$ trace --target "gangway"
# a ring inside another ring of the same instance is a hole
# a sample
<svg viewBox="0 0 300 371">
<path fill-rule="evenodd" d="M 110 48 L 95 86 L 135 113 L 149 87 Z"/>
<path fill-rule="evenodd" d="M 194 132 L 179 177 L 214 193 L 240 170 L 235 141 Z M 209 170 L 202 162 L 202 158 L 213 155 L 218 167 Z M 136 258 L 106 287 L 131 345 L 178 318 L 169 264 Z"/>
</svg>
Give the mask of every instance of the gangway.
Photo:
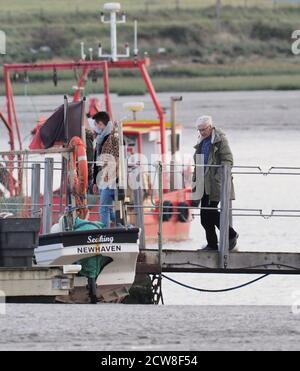
<svg viewBox="0 0 300 371">
<path fill-rule="evenodd" d="M 228 246 L 228 236 L 226 236 L 226 230 L 228 230 L 229 220 L 233 217 L 261 217 L 265 219 L 276 218 L 300 218 L 300 210 L 285 210 L 275 209 L 268 213 L 264 213 L 262 209 L 237 209 L 230 207 L 230 190 L 228 181 L 232 174 L 249 175 L 276 176 L 300 176 L 300 167 L 278 167 L 274 166 L 265 171 L 259 166 L 233 166 L 232 168 L 223 164 L 222 169 L 221 200 L 220 212 L 221 214 L 220 237 L 219 251 L 183 250 L 166 249 L 161 246 L 158 250 L 150 249 L 146 249 L 140 253 L 137 268 L 138 273 L 156 274 L 167 273 L 202 273 L 251 274 L 281 274 L 293 275 L 300 274 L 300 253 L 292 252 L 268 252 L 258 251 L 254 252 L 244 251 L 229 251 Z"/>
<path fill-rule="evenodd" d="M 227 233 L 230 217 L 238 217 L 283 218 L 300 218 L 300 210 L 287 210 L 275 209 L 268 213 L 264 213 L 262 209 L 235 209 L 230 204 L 230 180 L 231 174 L 240 174 L 270 176 L 300 176 L 300 167 L 272 167 L 264 172 L 260 167 L 234 166 L 221 165 L 222 174 L 220 211 L 221 217 L 219 251 L 185 250 L 174 250 L 163 244 L 163 217 L 165 210 L 163 202 L 165 195 L 163 191 L 163 175 L 164 167 L 162 162 L 158 161 L 154 166 L 157 174 L 158 187 L 157 191 L 158 203 L 153 200 L 152 205 L 147 205 L 147 211 L 143 211 L 146 207 L 142 204 L 130 205 L 125 204 L 125 208 L 134 208 L 134 213 L 141 216 L 145 213 L 151 212 L 157 216 L 159 236 L 157 248 L 149 248 L 143 245 L 139 253 L 136 272 L 139 275 L 150 275 L 160 279 L 164 273 L 208 273 L 231 274 L 257 274 L 300 275 L 300 253 L 294 252 L 274 252 L 258 251 L 254 252 L 244 251 L 228 251 L 228 237 Z M 43 216 L 42 221 L 51 221 L 50 213 L 54 211 L 57 215 L 68 205 L 53 205 L 53 197 L 49 195 L 47 204 L 39 204 L 39 192 L 33 183 L 31 189 L 38 193 L 27 199 L 28 205 L 23 203 L 20 208 L 27 208 L 27 212 L 41 212 Z M 200 207 L 191 207 L 193 215 L 199 215 Z M 179 213 L 180 206 L 173 207 L 172 213 Z M 56 150 L 48 150 L 43 152 L 47 157 Z M 9 274 L 1 269 L 0 280 L 1 285 L 1 276 Z M 45 277 L 49 280 L 50 272 L 44 272 Z M 32 165 L 32 169 L 36 169 L 36 159 Z M 136 219 L 138 223 L 142 221 L 142 217 Z M 46 157 L 44 165 L 44 169 L 48 161 Z M 19 207 L 14 203 L 13 208 Z M 19 155 L 26 151 L 19 151 Z M 61 169 L 58 164 L 56 169 Z M 49 188 L 47 192 L 53 192 Z M 27 163 L 28 169 L 31 164 Z M 21 281 L 22 275 L 19 275 Z M 36 272 L 32 273 L 36 276 Z"/>
</svg>

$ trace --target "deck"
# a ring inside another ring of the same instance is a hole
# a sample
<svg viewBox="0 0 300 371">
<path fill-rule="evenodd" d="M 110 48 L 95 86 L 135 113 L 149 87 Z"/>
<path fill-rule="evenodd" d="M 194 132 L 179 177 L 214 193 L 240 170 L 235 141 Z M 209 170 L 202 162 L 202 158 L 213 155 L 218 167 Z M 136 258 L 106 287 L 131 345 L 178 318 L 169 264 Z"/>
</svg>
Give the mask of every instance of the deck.
<svg viewBox="0 0 300 371">
<path fill-rule="evenodd" d="M 65 274 L 62 267 L 35 267 L 29 268 L 25 267 L 11 268 L 0 267 L 0 289 L 6 298 L 36 298 L 40 297 L 49 298 L 53 298 L 60 296 L 69 295 L 69 290 L 73 287 L 74 275 L 72 274 Z"/>
</svg>

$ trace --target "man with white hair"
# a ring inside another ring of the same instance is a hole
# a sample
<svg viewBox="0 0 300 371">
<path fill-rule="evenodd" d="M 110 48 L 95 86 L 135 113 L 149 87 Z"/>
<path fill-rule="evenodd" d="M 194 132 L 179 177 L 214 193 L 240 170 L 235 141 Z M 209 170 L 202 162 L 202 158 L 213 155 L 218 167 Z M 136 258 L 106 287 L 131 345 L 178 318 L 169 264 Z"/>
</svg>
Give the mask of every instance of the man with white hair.
<svg viewBox="0 0 300 371">
<path fill-rule="evenodd" d="M 207 246 L 203 250 L 218 250 L 218 241 L 215 227 L 220 228 L 220 214 L 217 208 L 220 201 L 221 187 L 221 167 L 215 166 L 226 164 L 233 166 L 233 157 L 226 136 L 221 130 L 214 127 L 213 121 L 211 116 L 202 116 L 197 119 L 196 124 L 199 135 L 199 139 L 195 149 L 195 163 L 199 163 L 196 158 L 200 155 L 205 166 L 204 169 L 204 190 L 201 202 L 201 223 L 205 230 L 207 242 Z M 239 235 L 231 226 L 229 229 L 229 249 L 231 250 L 236 246 Z M 230 200 L 235 199 L 233 184 L 231 181 L 231 191 Z M 195 170 L 194 175 L 194 182 L 201 182 L 196 176 L 197 172 Z M 212 208 L 210 211 L 206 208 Z"/>
</svg>

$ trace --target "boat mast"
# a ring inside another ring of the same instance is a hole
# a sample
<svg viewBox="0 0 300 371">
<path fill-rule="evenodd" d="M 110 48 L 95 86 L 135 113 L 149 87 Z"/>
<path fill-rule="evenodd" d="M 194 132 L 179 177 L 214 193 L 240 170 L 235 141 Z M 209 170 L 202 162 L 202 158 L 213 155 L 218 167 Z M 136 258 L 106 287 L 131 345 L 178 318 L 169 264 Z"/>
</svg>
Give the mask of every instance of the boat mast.
<svg viewBox="0 0 300 371">
<path fill-rule="evenodd" d="M 82 72 L 75 90 L 73 101 L 78 101 L 85 84 L 86 77 L 91 69 L 103 69 L 103 79 L 105 103 L 107 112 L 112 116 L 112 108 L 110 100 L 109 81 L 109 71 L 111 68 L 130 69 L 138 69 L 140 72 L 156 110 L 160 126 L 160 143 L 162 156 L 165 156 L 166 150 L 166 140 L 164 116 L 163 110 L 158 99 L 147 69 L 150 63 L 149 57 L 139 58 L 138 54 L 137 35 L 137 21 L 134 22 L 134 46 L 133 50 L 134 58 L 130 59 L 130 49 L 127 42 L 125 46 L 125 54 L 118 54 L 117 49 L 117 24 L 121 23 L 125 23 L 126 19 L 125 13 L 122 13 L 121 20 L 117 20 L 117 15 L 120 11 L 121 7 L 119 3 L 106 3 L 103 8 L 111 13 L 110 19 L 106 21 L 102 14 L 102 22 L 111 24 L 111 54 L 103 54 L 101 44 L 99 44 L 98 55 L 99 60 L 87 60 L 87 54 L 84 49 L 84 43 L 80 43 L 81 60 L 77 62 L 49 63 L 44 63 L 40 64 L 34 63 L 8 64 L 4 65 L 3 72 L 5 83 L 7 111 L 7 116 L 3 114 L 1 115 L 5 125 L 9 132 L 9 143 L 11 151 L 15 151 L 15 139 L 17 138 L 21 150 L 22 144 L 20 136 L 20 127 L 15 108 L 13 92 L 10 77 L 10 73 L 17 73 L 53 70 L 57 71 L 66 70 L 76 70 L 80 69 Z"/>
<path fill-rule="evenodd" d="M 98 55 L 99 58 L 108 58 L 114 62 L 121 58 L 129 58 L 130 54 L 130 51 L 128 43 L 125 44 L 125 54 L 118 54 L 117 37 L 117 24 L 122 24 L 126 23 L 126 17 L 125 12 L 122 12 L 121 19 L 117 21 L 117 13 L 119 13 L 121 9 L 120 3 L 104 3 L 104 10 L 110 12 L 110 19 L 105 21 L 105 16 L 103 12 L 101 14 L 101 22 L 105 24 L 110 24 L 111 51 L 111 54 L 102 54 L 102 47 L 101 43 L 99 44 Z"/>
</svg>

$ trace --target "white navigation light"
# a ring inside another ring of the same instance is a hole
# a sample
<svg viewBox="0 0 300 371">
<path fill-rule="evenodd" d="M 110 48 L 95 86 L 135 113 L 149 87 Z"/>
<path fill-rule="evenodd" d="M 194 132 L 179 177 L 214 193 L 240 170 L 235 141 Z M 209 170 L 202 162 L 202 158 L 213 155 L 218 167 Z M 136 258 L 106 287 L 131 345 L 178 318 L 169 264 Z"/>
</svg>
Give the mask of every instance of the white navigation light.
<svg viewBox="0 0 300 371">
<path fill-rule="evenodd" d="M 105 3 L 104 6 L 104 10 L 111 11 L 119 12 L 121 9 L 121 4 L 119 3 Z"/>
<path fill-rule="evenodd" d="M 132 112 L 138 112 L 143 110 L 144 108 L 144 103 L 142 102 L 128 102 L 123 104 L 123 108 L 128 110 Z"/>
<path fill-rule="evenodd" d="M 136 120 L 136 113 L 142 111 L 144 108 L 144 103 L 142 102 L 128 102 L 123 104 L 123 108 L 129 110 L 127 111 L 131 111 L 133 114 L 133 119 Z"/>
<path fill-rule="evenodd" d="M 98 52 L 98 58 L 109 58 L 113 61 L 117 61 L 119 57 L 120 58 L 129 58 L 130 52 L 129 46 L 125 47 L 125 54 L 118 54 L 117 47 L 117 25 L 126 23 L 126 17 L 125 12 L 122 12 L 121 17 L 117 16 L 121 9 L 120 3 L 104 3 L 104 9 L 110 13 L 110 17 L 108 21 L 105 16 L 103 12 L 101 15 L 101 22 L 105 24 L 110 24 L 111 48 L 111 54 L 102 54 L 102 47 L 99 47 Z"/>
</svg>

